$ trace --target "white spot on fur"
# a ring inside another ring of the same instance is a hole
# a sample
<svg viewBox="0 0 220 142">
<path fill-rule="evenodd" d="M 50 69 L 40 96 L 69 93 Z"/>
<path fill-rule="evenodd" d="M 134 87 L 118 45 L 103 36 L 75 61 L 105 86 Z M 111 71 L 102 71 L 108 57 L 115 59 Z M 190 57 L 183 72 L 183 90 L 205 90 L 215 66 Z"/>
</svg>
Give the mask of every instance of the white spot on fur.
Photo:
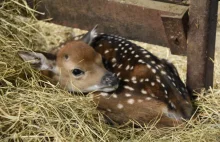
<svg viewBox="0 0 220 142">
<path fill-rule="evenodd" d="M 120 68 L 122 67 L 122 64 L 121 64 L 117 67 Z"/>
<path fill-rule="evenodd" d="M 117 64 L 116 63 L 111 66 L 114 67 L 117 65 Z"/>
<path fill-rule="evenodd" d="M 112 94 L 113 99 L 114 98 L 118 98 L 119 97 L 115 94 Z"/>
<path fill-rule="evenodd" d="M 150 83 L 152 84 L 150 85 L 155 86 L 155 83 L 153 82 Z"/>
<path fill-rule="evenodd" d="M 124 86 L 124 88 L 130 90 L 130 91 L 134 91 L 134 88 L 133 88 L 129 86 Z"/>
<path fill-rule="evenodd" d="M 139 59 L 138 62 L 141 63 L 146 63 L 141 59 Z"/>
<path fill-rule="evenodd" d="M 139 56 L 140 55 L 135 55 L 135 58 L 138 58 Z"/>
<path fill-rule="evenodd" d="M 109 50 L 105 50 L 104 54 L 110 53 L 109 52 Z"/>
<path fill-rule="evenodd" d="M 161 65 L 157 65 L 158 68 L 162 68 L 162 66 Z"/>
<path fill-rule="evenodd" d="M 108 96 L 108 93 L 106 93 L 103 92 L 99 94 L 104 97 Z"/>
<path fill-rule="evenodd" d="M 170 81 L 172 79 L 169 75 L 168 78 Z"/>
<path fill-rule="evenodd" d="M 156 69 L 152 69 L 152 72 L 155 73 L 156 73 Z"/>
<path fill-rule="evenodd" d="M 140 78 L 140 82 L 143 82 L 144 81 L 143 77 L 141 80 Z"/>
<path fill-rule="evenodd" d="M 137 102 L 140 103 L 144 101 L 142 99 L 138 99 Z"/>
<path fill-rule="evenodd" d="M 157 75 L 156 74 L 156 79 L 160 79 L 161 78 Z"/>
<path fill-rule="evenodd" d="M 153 93 L 149 94 L 153 97 L 156 97 Z"/>
<path fill-rule="evenodd" d="M 156 79 L 156 80 L 159 84 L 161 82 L 160 79 Z"/>
<path fill-rule="evenodd" d="M 151 97 L 147 97 L 144 99 L 148 100 L 151 100 Z"/>
<path fill-rule="evenodd" d="M 132 99 L 128 99 L 127 103 L 130 104 L 134 104 L 135 100 L 131 98 Z"/>
<path fill-rule="evenodd" d="M 129 82 L 129 79 L 124 79 L 125 82 Z"/>
<path fill-rule="evenodd" d="M 120 76 L 120 72 L 119 73 L 118 71 L 117 76 Z"/>
<path fill-rule="evenodd" d="M 126 93 L 125 96 L 127 97 L 131 97 L 132 95 L 128 93 Z"/>
<path fill-rule="evenodd" d="M 99 43 L 99 47 L 102 47 L 104 45 L 100 44 Z"/>
<path fill-rule="evenodd" d="M 111 112 L 111 109 L 107 109 L 108 112 Z"/>
<path fill-rule="evenodd" d="M 130 66 L 128 64 L 126 67 L 126 70 L 129 70 Z"/>
<path fill-rule="evenodd" d="M 132 80 L 132 81 L 135 85 L 137 82 L 136 80 Z"/>
<path fill-rule="evenodd" d="M 136 77 L 134 76 L 130 79 L 132 80 L 136 80 Z"/>
<path fill-rule="evenodd" d="M 147 66 L 150 70 L 151 66 L 150 63 L 149 65 L 148 63 Z"/>
<path fill-rule="evenodd" d="M 173 107 L 175 110 L 176 108 L 176 107 L 171 101 L 170 99 L 169 102 L 172 108 Z"/>
<path fill-rule="evenodd" d="M 143 89 L 141 91 L 142 94 L 147 94 L 147 91 Z"/>
<path fill-rule="evenodd" d="M 111 60 L 113 63 L 116 62 L 116 58 L 112 58 L 112 60 Z"/>
<path fill-rule="evenodd" d="M 117 108 L 120 109 L 122 109 L 124 106 L 123 105 L 119 103 L 118 105 L 117 103 Z"/>
<path fill-rule="evenodd" d="M 155 61 L 151 61 L 152 65 L 153 64 L 157 63 Z"/>
<path fill-rule="evenodd" d="M 144 57 L 149 58 L 151 57 L 151 55 L 147 55 Z"/>
<path fill-rule="evenodd" d="M 166 75 L 166 72 L 162 70 L 161 73 L 161 74 Z"/>
<path fill-rule="evenodd" d="M 144 80 L 148 82 L 150 80 L 147 78 Z"/>
<path fill-rule="evenodd" d="M 167 94 L 168 94 L 167 90 L 165 90 L 164 93 Z"/>
</svg>

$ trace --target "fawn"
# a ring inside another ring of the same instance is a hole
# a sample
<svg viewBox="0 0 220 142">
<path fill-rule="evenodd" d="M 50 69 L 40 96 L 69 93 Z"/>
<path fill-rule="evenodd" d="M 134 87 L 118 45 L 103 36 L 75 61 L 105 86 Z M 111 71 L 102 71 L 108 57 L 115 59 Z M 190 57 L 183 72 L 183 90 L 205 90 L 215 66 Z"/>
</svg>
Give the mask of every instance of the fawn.
<svg viewBox="0 0 220 142">
<path fill-rule="evenodd" d="M 177 70 L 174 65 L 163 59 L 159 59 L 148 51 L 121 37 L 116 35 L 101 34 L 97 34 L 95 26 L 93 29 L 84 36 L 91 41 L 91 45 L 96 51 L 102 55 L 105 67 L 111 72 L 115 73 L 118 77 L 120 81 L 118 89 L 111 93 L 102 93 L 97 96 L 99 97 L 94 97 L 94 101 L 98 103 L 98 109 L 102 110 L 105 115 L 111 120 L 120 124 L 126 123 L 130 120 L 134 120 L 143 125 L 159 117 L 161 118 L 157 124 L 159 126 L 174 126 L 177 124 L 182 123 L 184 119 L 186 120 L 191 118 L 193 111 L 193 107 L 191 101 L 191 96 L 180 78 Z M 96 37 L 92 34 L 98 35 Z"/>
<path fill-rule="evenodd" d="M 70 49 L 69 46 L 73 46 L 76 41 L 72 40 L 66 42 L 62 47 L 58 48 L 51 52 L 55 54 L 56 60 L 57 68 L 65 69 L 64 75 L 57 75 L 60 77 L 53 77 L 59 82 L 68 88 L 68 90 L 73 91 L 72 87 L 69 87 L 72 81 L 67 81 L 72 74 L 74 65 L 76 61 L 72 57 L 77 56 L 77 62 L 84 61 L 84 66 L 90 66 L 97 57 L 100 66 L 103 74 L 99 73 L 95 75 L 89 74 L 87 76 L 91 82 L 99 83 L 104 77 L 100 54 L 102 55 L 104 66 L 109 72 L 116 74 L 120 81 L 118 86 L 118 81 L 111 75 L 110 83 L 111 89 L 99 89 L 93 85 L 88 86 L 88 82 L 85 78 L 80 82 L 81 86 L 78 88 L 85 91 L 82 92 L 95 91 L 102 91 L 94 93 L 94 101 L 99 106 L 96 108 L 103 112 L 110 123 L 114 123 L 123 124 L 131 120 L 138 122 L 141 125 L 147 124 L 159 118 L 157 126 L 174 126 L 183 122 L 184 119 L 188 119 L 191 117 L 193 109 L 189 93 L 181 80 L 175 67 L 170 63 L 163 59 L 159 59 L 148 51 L 132 43 L 124 38 L 115 35 L 97 34 L 96 27 L 82 37 L 82 40 L 94 48 L 96 52 L 101 53 L 98 54 L 88 47 L 82 52 L 77 52 L 74 50 L 81 50 L 79 46 Z M 83 52 L 89 52 L 85 50 L 92 50 L 94 52 L 85 53 Z M 19 55 L 25 60 L 23 53 Z M 75 78 L 73 82 L 77 82 L 77 78 Z M 71 59 L 67 64 L 67 61 L 70 57 Z M 68 53 L 68 57 L 66 57 L 66 53 Z M 34 58 L 32 56 L 29 60 Z"/>
</svg>

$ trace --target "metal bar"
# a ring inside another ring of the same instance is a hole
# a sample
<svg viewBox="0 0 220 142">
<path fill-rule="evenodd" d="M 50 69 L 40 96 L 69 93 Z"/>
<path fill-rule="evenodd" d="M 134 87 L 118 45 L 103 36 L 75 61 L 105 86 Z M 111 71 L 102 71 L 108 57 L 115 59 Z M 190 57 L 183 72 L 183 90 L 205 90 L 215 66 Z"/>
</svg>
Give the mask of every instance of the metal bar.
<svg viewBox="0 0 220 142">
<path fill-rule="evenodd" d="M 190 2 L 189 12 L 189 16 L 190 14 L 189 21 L 188 41 L 187 54 L 187 85 L 190 91 L 194 91 L 192 90 L 198 91 L 202 88 L 204 88 L 208 89 L 208 88 L 213 86 L 213 74 L 214 66 L 212 61 L 210 60 L 214 60 L 215 42 L 216 30 L 217 18 L 218 0 L 206 0 L 198 1 L 194 0 Z"/>
</svg>

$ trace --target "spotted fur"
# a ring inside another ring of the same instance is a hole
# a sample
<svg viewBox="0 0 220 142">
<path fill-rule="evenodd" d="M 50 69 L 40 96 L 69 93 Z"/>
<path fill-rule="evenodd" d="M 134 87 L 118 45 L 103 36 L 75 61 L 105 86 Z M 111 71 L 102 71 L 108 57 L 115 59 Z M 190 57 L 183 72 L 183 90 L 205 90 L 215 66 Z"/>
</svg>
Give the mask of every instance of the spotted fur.
<svg viewBox="0 0 220 142">
<path fill-rule="evenodd" d="M 192 114 L 192 106 L 189 94 L 184 84 L 181 80 L 177 71 L 174 65 L 163 59 L 160 59 L 148 51 L 141 47 L 133 43 L 122 37 L 116 35 L 100 34 L 93 41 L 92 45 L 96 51 L 100 53 L 105 61 L 105 67 L 110 71 L 118 75 L 120 82 L 120 86 L 114 93 L 118 95 L 118 100 L 116 104 L 121 104 L 120 110 L 124 109 L 124 113 L 127 106 L 133 105 L 134 111 L 137 112 L 133 115 L 140 113 L 145 109 L 144 107 L 150 107 L 152 106 L 147 106 L 147 102 L 154 100 L 156 104 L 160 104 L 161 107 L 165 104 L 165 107 L 160 108 L 161 109 L 166 109 L 162 111 L 168 118 L 179 121 L 182 119 L 189 119 Z M 143 103 L 143 108 L 136 109 L 135 108 L 139 99 L 139 104 Z M 126 111 L 128 119 L 132 119 L 133 116 Z M 139 116 L 138 120 L 142 119 L 146 122 L 150 120 L 145 120 L 143 116 Z M 124 95 L 129 93 L 130 95 L 129 100 Z M 152 108 L 158 106 L 153 104 L 151 109 L 158 109 L 158 108 Z M 113 121 L 120 122 L 121 119 L 116 119 Z M 100 105 L 102 109 L 106 107 L 105 105 Z M 111 116 L 114 111 L 111 111 L 111 114 L 108 113 L 106 114 Z M 110 104 L 112 100 L 108 100 Z M 122 100 L 126 100 L 123 104 Z M 146 111 L 144 115 L 148 115 Z M 111 106 L 114 107 L 114 102 Z M 108 107 L 108 109 L 113 109 L 110 107 Z"/>
</svg>

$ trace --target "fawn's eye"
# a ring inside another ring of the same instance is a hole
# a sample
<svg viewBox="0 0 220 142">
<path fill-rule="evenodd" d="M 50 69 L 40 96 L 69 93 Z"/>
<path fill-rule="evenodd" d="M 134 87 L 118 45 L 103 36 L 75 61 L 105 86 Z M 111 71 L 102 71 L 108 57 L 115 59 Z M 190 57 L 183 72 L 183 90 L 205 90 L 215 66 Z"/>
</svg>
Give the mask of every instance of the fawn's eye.
<svg viewBox="0 0 220 142">
<path fill-rule="evenodd" d="M 84 74 L 84 71 L 83 71 L 79 69 L 74 69 L 73 68 L 72 73 L 74 76 L 78 77 Z"/>
</svg>

